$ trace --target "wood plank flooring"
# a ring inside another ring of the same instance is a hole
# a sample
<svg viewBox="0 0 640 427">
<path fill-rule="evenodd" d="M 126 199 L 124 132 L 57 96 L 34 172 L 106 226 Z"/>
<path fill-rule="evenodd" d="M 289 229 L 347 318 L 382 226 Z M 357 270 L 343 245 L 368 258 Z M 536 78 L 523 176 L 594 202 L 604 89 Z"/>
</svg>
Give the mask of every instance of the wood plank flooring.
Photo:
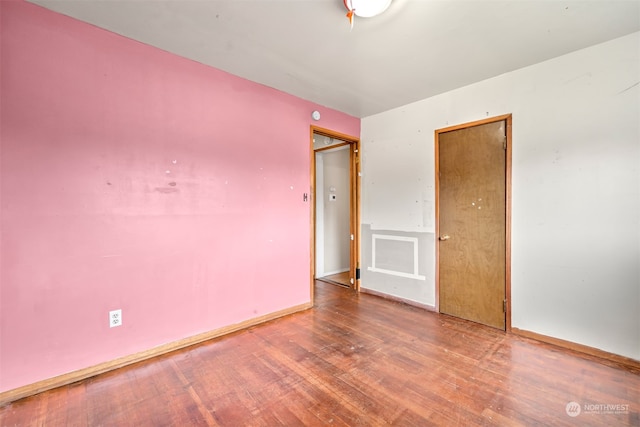
<svg viewBox="0 0 640 427">
<path fill-rule="evenodd" d="M 344 286 L 349 287 L 351 287 L 350 280 L 350 272 L 348 271 L 331 275 L 320 278 L 318 280 L 326 281 Z"/>
<path fill-rule="evenodd" d="M 563 426 L 580 425 L 611 426 L 640 425 L 640 371 L 505 333 L 491 328 L 316 281 L 316 308 L 160 357 L 9 404 L 0 409 L 0 426 L 314 426 L 319 425 L 354 426 L 485 426 Z M 567 403 L 578 402 L 582 412 L 574 417 L 567 415 Z"/>
</svg>

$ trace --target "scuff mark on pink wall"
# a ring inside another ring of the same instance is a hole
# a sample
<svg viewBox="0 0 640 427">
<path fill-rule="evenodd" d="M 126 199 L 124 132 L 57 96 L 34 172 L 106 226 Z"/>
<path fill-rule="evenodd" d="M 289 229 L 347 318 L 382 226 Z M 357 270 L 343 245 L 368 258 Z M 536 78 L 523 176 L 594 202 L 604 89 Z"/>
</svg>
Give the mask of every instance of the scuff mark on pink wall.
<svg viewBox="0 0 640 427">
<path fill-rule="evenodd" d="M 309 274 L 310 204 L 302 199 L 310 187 L 309 156 L 310 111 L 322 111 L 321 126 L 358 137 L 360 120 L 150 47 L 21 1 L 0 3 L 1 27 L 0 302 L 0 391 L 4 391 L 310 301 Z M 108 311 L 122 308 L 123 326 L 108 328 Z"/>
</svg>

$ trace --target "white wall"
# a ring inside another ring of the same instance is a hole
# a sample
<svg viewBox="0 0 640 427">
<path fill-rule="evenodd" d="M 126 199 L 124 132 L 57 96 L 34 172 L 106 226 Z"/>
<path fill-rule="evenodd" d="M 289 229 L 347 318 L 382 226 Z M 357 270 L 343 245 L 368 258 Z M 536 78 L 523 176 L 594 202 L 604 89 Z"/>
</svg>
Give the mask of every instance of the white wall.
<svg viewBox="0 0 640 427">
<path fill-rule="evenodd" d="M 512 228 L 512 326 L 579 343 L 640 360 L 640 32 L 367 118 L 362 120 L 363 184 L 363 228 L 430 234 L 434 233 L 434 130 L 507 113 L 513 113 Z M 412 295 L 424 295 L 418 302 L 433 305 L 435 300 L 435 257 L 430 253 L 421 290 L 412 290 Z M 363 286 L 398 295 L 392 282 L 367 284 L 363 279 Z"/>
</svg>

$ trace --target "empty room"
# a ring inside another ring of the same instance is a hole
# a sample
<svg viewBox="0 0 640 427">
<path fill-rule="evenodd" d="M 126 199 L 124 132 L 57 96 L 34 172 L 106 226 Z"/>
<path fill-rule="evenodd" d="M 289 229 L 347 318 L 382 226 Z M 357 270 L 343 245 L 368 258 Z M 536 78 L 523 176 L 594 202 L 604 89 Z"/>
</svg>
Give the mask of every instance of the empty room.
<svg viewBox="0 0 640 427">
<path fill-rule="evenodd" d="M 640 0 L 0 0 L 0 426 L 308 426 L 640 425 Z"/>
</svg>

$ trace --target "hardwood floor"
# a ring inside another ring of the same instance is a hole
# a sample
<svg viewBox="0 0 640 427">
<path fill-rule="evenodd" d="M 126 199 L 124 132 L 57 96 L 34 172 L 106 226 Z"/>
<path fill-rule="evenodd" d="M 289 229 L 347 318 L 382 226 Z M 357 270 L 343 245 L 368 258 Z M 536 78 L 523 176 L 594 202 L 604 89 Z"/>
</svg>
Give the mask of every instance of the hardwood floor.
<svg viewBox="0 0 640 427">
<path fill-rule="evenodd" d="M 319 278 L 318 280 L 331 282 L 332 283 L 342 285 L 342 286 L 351 287 L 350 280 L 350 272 L 348 271 L 346 272 L 339 273 Z"/>
<path fill-rule="evenodd" d="M 315 308 L 237 333 L 22 400 L 0 408 L 0 426 L 189 426 L 194 425 L 249 426 L 384 425 L 417 426 L 435 425 L 452 426 L 497 425 L 503 426 L 640 425 L 640 371 L 501 332 L 495 329 L 331 285 L 317 281 Z M 567 414 L 567 403 L 578 402 L 582 412 L 574 418 Z"/>
</svg>

